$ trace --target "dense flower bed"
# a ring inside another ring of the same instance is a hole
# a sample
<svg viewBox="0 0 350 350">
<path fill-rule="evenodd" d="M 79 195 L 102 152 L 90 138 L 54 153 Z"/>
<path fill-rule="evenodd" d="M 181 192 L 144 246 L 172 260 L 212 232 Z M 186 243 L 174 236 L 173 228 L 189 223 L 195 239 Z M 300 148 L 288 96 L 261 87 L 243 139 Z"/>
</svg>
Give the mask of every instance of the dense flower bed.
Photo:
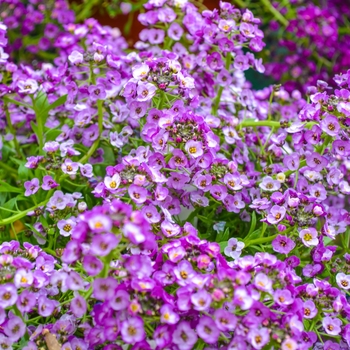
<svg viewBox="0 0 350 350">
<path fill-rule="evenodd" d="M 52 2 L 7 0 L 1 5 L 0 40 L 0 229 L 0 349 L 81 349 L 284 349 L 348 349 L 350 345 L 350 305 L 348 301 L 350 286 L 349 174 L 350 138 L 350 70 L 337 74 L 328 82 L 310 76 L 301 91 L 276 85 L 255 91 L 245 77 L 245 70 L 266 71 L 259 55 L 265 45 L 259 19 L 249 10 L 241 10 L 229 3 L 221 2 L 219 9 L 212 11 L 199 9 L 191 2 L 176 0 L 148 1 L 138 19 L 145 26 L 134 48 L 130 48 L 119 30 L 100 25 L 93 17 L 78 23 L 65 0 Z M 315 10 L 314 14 L 324 26 L 319 43 L 334 29 L 332 16 Z M 300 37 L 309 17 L 310 5 L 289 28 L 298 28 Z"/>
</svg>

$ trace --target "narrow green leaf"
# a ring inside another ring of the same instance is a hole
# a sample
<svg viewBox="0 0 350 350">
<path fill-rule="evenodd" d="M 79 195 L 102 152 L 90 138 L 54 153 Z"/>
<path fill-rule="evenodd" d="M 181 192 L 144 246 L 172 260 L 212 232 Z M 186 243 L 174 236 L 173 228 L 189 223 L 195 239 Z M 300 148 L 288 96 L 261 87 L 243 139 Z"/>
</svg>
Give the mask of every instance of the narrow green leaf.
<svg viewBox="0 0 350 350">
<path fill-rule="evenodd" d="M 15 206 L 17 199 L 18 198 L 13 198 L 8 201 L 9 202 L 4 203 L 2 207 L 6 208 L 4 209 L 12 210 Z M 0 210 L 0 217 L 1 219 L 5 219 L 12 215 L 13 215 L 13 213 L 9 211 L 1 209 Z"/>
<path fill-rule="evenodd" d="M 22 193 L 23 191 L 23 189 L 9 185 L 9 184 L 1 180 L 0 181 L 0 192 L 5 192 Z"/>
<path fill-rule="evenodd" d="M 220 252 L 223 253 L 225 248 L 226 248 L 226 247 L 228 243 L 228 241 L 224 241 L 219 243 L 220 247 Z"/>
<path fill-rule="evenodd" d="M 256 225 L 256 214 L 254 210 L 252 213 L 251 220 L 251 224 L 250 229 L 247 235 L 248 236 L 252 233 L 254 232 Z"/>
<path fill-rule="evenodd" d="M 43 116 L 48 115 L 49 111 L 58 107 L 62 105 L 66 102 L 67 98 L 67 94 L 60 97 L 55 101 L 51 104 L 50 104 L 41 112 Z"/>
<path fill-rule="evenodd" d="M 10 103 L 20 106 L 25 107 L 31 109 L 33 109 L 33 107 L 28 104 L 12 99 L 6 96 L 4 96 L 4 99 L 9 103 Z"/>
</svg>

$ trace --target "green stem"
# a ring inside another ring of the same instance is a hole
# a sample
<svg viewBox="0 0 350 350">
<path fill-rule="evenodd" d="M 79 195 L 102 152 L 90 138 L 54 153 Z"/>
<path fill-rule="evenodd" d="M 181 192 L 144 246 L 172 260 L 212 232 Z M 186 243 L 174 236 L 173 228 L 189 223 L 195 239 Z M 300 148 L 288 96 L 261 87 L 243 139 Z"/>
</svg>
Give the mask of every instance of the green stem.
<svg viewBox="0 0 350 350">
<path fill-rule="evenodd" d="M 13 168 L 6 164 L 1 161 L 0 162 L 0 167 L 9 172 L 17 175 L 17 171 Z"/>
<path fill-rule="evenodd" d="M 93 65 L 93 61 L 90 61 L 89 67 L 90 69 L 90 83 L 94 85 L 96 85 L 96 79 L 95 75 L 93 71 L 94 67 Z"/>
<path fill-rule="evenodd" d="M 99 143 L 99 139 L 97 139 L 93 144 L 89 150 L 86 154 L 86 155 L 82 157 L 79 161 L 81 163 L 85 163 L 94 153 L 98 147 Z"/>
<path fill-rule="evenodd" d="M 221 98 L 224 88 L 224 86 L 220 86 L 218 92 L 216 99 L 214 100 L 214 104 L 212 108 L 211 114 L 213 115 L 217 115 L 217 113 L 219 106 Z M 231 60 L 232 56 L 230 52 L 229 51 L 226 55 L 225 67 L 227 71 L 228 70 L 229 70 L 231 64 Z"/>
<path fill-rule="evenodd" d="M 15 215 L 14 215 L 7 219 L 0 221 L 0 225 L 3 226 L 7 225 L 16 221 L 22 218 L 28 214 L 29 212 L 34 210 L 38 207 L 46 205 L 49 200 L 49 199 L 46 200 L 40 203 L 36 206 L 30 208 Z"/>
<path fill-rule="evenodd" d="M 4 102 L 4 107 L 7 123 L 10 131 L 14 138 L 13 139 L 14 143 L 18 158 L 22 158 L 21 154 L 21 150 L 17 139 L 16 136 L 16 132 L 13 126 L 8 108 L 8 106 L 6 100 Z"/>
<path fill-rule="evenodd" d="M 263 121 L 259 121 L 243 120 L 240 124 L 241 127 L 254 127 L 263 126 L 267 127 L 278 128 L 281 126 L 280 122 L 274 121 L 265 120 Z"/>
<path fill-rule="evenodd" d="M 241 8 L 247 8 L 247 5 L 241 0 L 233 0 L 233 3 L 237 5 Z"/>
<path fill-rule="evenodd" d="M 101 136 L 103 129 L 103 102 L 102 100 L 98 100 L 97 102 L 98 110 L 98 122 L 99 132 L 99 136 Z"/>
<path fill-rule="evenodd" d="M 276 19 L 278 21 L 284 26 L 286 27 L 289 25 L 289 21 L 275 8 L 273 6 L 269 0 L 260 0 L 261 2 L 265 7 Z"/>
<path fill-rule="evenodd" d="M 269 100 L 268 113 L 268 120 L 271 120 L 271 108 L 274 95 L 274 88 L 272 88 L 272 89 Z"/>
<path fill-rule="evenodd" d="M 247 247 L 253 245 L 265 243 L 271 242 L 273 240 L 279 235 L 277 234 L 275 234 L 275 235 L 267 237 L 264 237 L 256 239 L 246 242 L 245 243 L 245 247 Z"/>
</svg>

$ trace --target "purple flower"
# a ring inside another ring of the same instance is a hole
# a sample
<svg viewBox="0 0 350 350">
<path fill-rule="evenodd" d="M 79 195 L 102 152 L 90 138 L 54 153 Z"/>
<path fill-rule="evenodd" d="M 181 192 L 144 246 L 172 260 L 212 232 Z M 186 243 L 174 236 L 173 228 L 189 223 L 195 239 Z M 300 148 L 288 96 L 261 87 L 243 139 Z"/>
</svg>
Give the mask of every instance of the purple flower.
<svg viewBox="0 0 350 350">
<path fill-rule="evenodd" d="M 202 289 L 203 290 L 200 290 L 196 293 L 192 294 L 191 299 L 192 304 L 193 302 L 194 308 L 195 310 L 202 311 L 206 311 L 210 307 L 212 299 L 211 296 L 206 290 Z"/>
<path fill-rule="evenodd" d="M 120 240 L 120 235 L 119 238 L 114 234 L 112 233 L 108 233 L 104 234 L 98 234 L 94 235 L 92 239 L 90 251 L 93 255 L 98 256 L 105 256 L 109 254 L 114 248 L 116 248 Z"/>
<path fill-rule="evenodd" d="M 119 289 L 121 290 L 117 290 L 112 299 L 109 300 L 109 304 L 113 310 L 119 311 L 122 310 L 126 309 L 129 306 L 130 302 L 130 296 L 125 290 Z"/>
<path fill-rule="evenodd" d="M 141 341 L 145 338 L 144 324 L 142 319 L 138 317 L 131 317 L 121 323 L 121 333 L 122 339 L 125 343 L 130 344 L 134 344 Z"/>
<path fill-rule="evenodd" d="M 345 157 L 349 155 L 350 153 L 350 143 L 349 141 L 335 140 L 332 145 L 332 148 L 333 152 L 341 156 Z"/>
<path fill-rule="evenodd" d="M 47 317 L 51 315 L 55 309 L 59 304 L 59 302 L 55 300 L 52 300 L 43 295 L 41 295 L 38 299 L 38 314 L 43 317 Z"/>
<path fill-rule="evenodd" d="M 240 256 L 245 245 L 243 242 L 239 242 L 236 238 L 230 238 L 228 241 L 228 243 L 224 250 L 225 255 L 234 259 L 236 259 Z"/>
<path fill-rule="evenodd" d="M 103 268 L 103 264 L 97 257 L 90 255 L 85 255 L 83 259 L 83 266 L 88 275 L 93 276 L 95 276 L 99 274 Z"/>
<path fill-rule="evenodd" d="M 240 54 L 236 56 L 234 60 L 234 68 L 238 70 L 244 71 L 248 69 L 249 69 L 249 61 L 247 56 Z"/>
<path fill-rule="evenodd" d="M 232 331 L 236 328 L 237 320 L 236 316 L 234 315 L 230 312 L 226 310 L 221 308 L 222 309 L 217 309 L 214 314 L 215 322 L 216 325 L 219 330 L 223 332 Z"/>
<path fill-rule="evenodd" d="M 16 342 L 22 337 L 23 337 L 26 332 L 26 326 L 19 316 L 11 316 L 4 326 L 4 333 L 8 336 L 10 340 Z M 1 348 L 6 349 L 6 346 Z"/>
<path fill-rule="evenodd" d="M 38 89 L 38 82 L 33 79 L 27 79 L 25 80 L 20 80 L 18 83 L 18 92 L 21 93 L 34 94 Z"/>
<path fill-rule="evenodd" d="M 46 142 L 43 148 L 44 151 L 49 153 L 53 153 L 57 151 L 59 148 L 59 143 L 55 141 L 49 141 L 51 142 Z"/>
<path fill-rule="evenodd" d="M 91 164 L 86 164 L 84 165 L 80 164 L 80 169 L 81 175 L 87 178 L 91 178 L 93 175 L 93 168 Z"/>
<path fill-rule="evenodd" d="M 146 188 L 138 186 L 133 184 L 128 188 L 128 192 L 130 197 L 135 203 L 140 204 L 144 203 L 147 199 L 148 194 L 148 190 Z"/>
<path fill-rule="evenodd" d="M 32 156 L 27 158 L 27 164 L 26 162 L 25 167 L 32 169 L 36 169 L 38 165 L 38 163 L 44 158 L 41 156 L 36 156 L 38 157 Z"/>
<path fill-rule="evenodd" d="M 191 140 L 187 142 L 185 146 L 185 149 L 190 156 L 194 158 L 197 158 L 203 155 L 203 148 L 202 142 L 198 141 Z"/>
<path fill-rule="evenodd" d="M 296 244 L 295 244 L 293 240 L 287 237 L 282 235 L 278 235 L 272 242 L 272 246 L 273 250 L 279 253 L 283 254 L 287 254 L 294 249 Z"/>
<path fill-rule="evenodd" d="M 17 290 L 14 284 L 10 283 L 6 283 L 8 284 L 4 284 L 0 285 L 0 306 L 4 309 L 15 304 L 17 300 L 18 296 L 17 294 Z"/>
<path fill-rule="evenodd" d="M 274 294 L 274 298 L 275 302 L 281 306 L 284 305 L 289 305 L 293 303 L 294 301 L 294 299 L 290 291 L 286 289 L 283 290 L 277 289 Z"/>
<path fill-rule="evenodd" d="M 177 247 L 170 248 L 168 252 L 169 260 L 175 263 L 176 263 L 181 260 L 186 256 L 186 250 L 181 246 Z"/>
<path fill-rule="evenodd" d="M 318 312 L 317 308 L 312 300 L 308 300 L 304 302 L 303 307 L 304 317 L 308 319 L 311 319 L 315 317 Z"/>
<path fill-rule="evenodd" d="M 319 201 L 324 201 L 327 197 L 327 192 L 325 188 L 322 184 L 318 184 L 310 186 L 309 191 L 311 196 L 316 198 Z"/>
<path fill-rule="evenodd" d="M 157 89 L 156 89 L 155 85 L 154 85 L 150 83 L 139 83 L 137 89 L 137 100 L 140 101 L 147 101 L 151 99 L 155 96 L 156 92 Z"/>
<path fill-rule="evenodd" d="M 294 153 L 290 155 L 286 155 L 283 159 L 283 163 L 288 169 L 289 170 L 293 171 L 298 170 L 300 162 L 300 160 L 299 156 L 295 153 Z"/>
<path fill-rule="evenodd" d="M 52 178 L 50 175 L 45 175 L 43 178 L 43 183 L 41 187 L 43 188 L 41 189 L 48 191 L 59 186 Z"/>
<path fill-rule="evenodd" d="M 282 220 L 283 220 L 284 217 L 286 213 L 286 208 L 281 206 L 275 205 L 270 209 L 270 211 L 267 217 L 267 221 L 271 224 L 276 224 Z"/>
<path fill-rule="evenodd" d="M 299 236 L 302 240 L 305 246 L 309 247 L 312 246 L 316 246 L 319 242 L 317 230 L 314 228 L 306 228 L 308 229 L 304 229 L 299 232 Z"/>
<path fill-rule="evenodd" d="M 157 223 L 159 222 L 161 218 L 159 213 L 154 205 L 147 205 L 149 206 L 144 206 L 141 211 L 143 214 L 146 220 L 150 223 Z"/>
<path fill-rule="evenodd" d="M 37 178 L 35 178 L 30 181 L 26 181 L 24 184 L 24 186 L 26 190 L 24 194 L 25 196 L 29 196 L 35 194 L 39 189 L 40 188 L 39 181 Z"/>
<path fill-rule="evenodd" d="M 240 30 L 241 34 L 248 38 L 254 38 L 255 36 L 254 31 L 255 33 L 255 27 L 251 24 L 246 22 L 242 22 L 240 25 Z"/>
<path fill-rule="evenodd" d="M 72 231 L 77 224 L 74 218 L 70 218 L 66 220 L 62 220 L 58 221 L 57 226 L 59 228 L 60 232 L 61 235 L 67 237 L 71 235 Z"/>
<path fill-rule="evenodd" d="M 328 316 L 322 320 L 322 323 L 323 327 L 327 334 L 334 335 L 334 336 L 339 335 L 340 331 L 341 333 L 341 328 L 342 322 L 340 319 L 336 318 L 332 318 Z"/>
<path fill-rule="evenodd" d="M 181 228 L 179 225 L 169 222 L 171 221 L 165 220 L 161 223 L 161 229 L 164 235 L 164 236 L 169 237 L 175 236 L 180 234 L 181 232 Z"/>
<path fill-rule="evenodd" d="M 76 50 L 74 50 L 68 57 L 68 59 L 72 64 L 77 65 L 81 64 L 84 60 L 84 58 L 83 54 Z"/>
<path fill-rule="evenodd" d="M 224 177 L 224 182 L 227 186 L 229 188 L 234 191 L 237 191 L 243 188 L 243 187 L 241 184 L 241 179 L 239 175 L 240 174 L 235 174 L 227 173 Z"/>
<path fill-rule="evenodd" d="M 254 279 L 254 283 L 257 289 L 268 292 L 270 292 L 272 288 L 272 282 L 270 278 L 265 274 L 261 272 L 257 274 Z"/>
<path fill-rule="evenodd" d="M 127 223 L 123 228 L 123 233 L 126 238 L 128 238 L 131 243 L 137 245 L 144 242 L 146 240 L 146 236 L 142 229 L 139 226 L 132 223 Z"/>
<path fill-rule="evenodd" d="M 140 64 L 142 65 L 137 65 L 133 67 L 132 73 L 134 78 L 139 80 L 142 79 L 146 78 L 150 70 L 149 66 L 146 64 Z M 135 86 L 136 88 L 136 85 Z"/>
<path fill-rule="evenodd" d="M 281 350 L 297 350 L 299 348 L 298 343 L 292 338 L 288 338 L 290 339 L 285 339 L 281 345 Z"/>
<path fill-rule="evenodd" d="M 161 317 L 160 319 L 162 323 L 171 324 L 177 324 L 180 318 L 178 314 L 173 311 L 173 307 L 170 304 L 166 304 L 161 307 L 160 312 Z"/>
<path fill-rule="evenodd" d="M 194 78 L 187 76 L 186 78 L 180 71 L 177 75 L 178 80 L 180 84 L 180 87 L 186 89 L 194 89 L 195 87 L 195 83 Z"/>
<path fill-rule="evenodd" d="M 311 152 L 313 153 L 307 155 L 306 158 L 306 162 L 309 167 L 313 170 L 316 171 L 320 171 L 325 167 L 327 166 L 328 162 L 326 158 L 322 156 L 315 152 Z"/>
<path fill-rule="evenodd" d="M 350 275 L 347 275 L 343 273 L 338 273 L 336 277 L 336 281 L 339 287 L 343 289 L 348 290 L 350 289 Z"/>
<path fill-rule="evenodd" d="M 211 318 L 207 316 L 202 316 L 199 320 L 199 322 L 197 326 L 196 325 L 196 330 L 200 338 L 202 338 L 205 343 L 211 344 L 216 343 L 219 337 L 220 333 L 220 332 L 212 318 Z"/>
<path fill-rule="evenodd" d="M 169 37 L 174 40 L 177 41 L 179 41 L 181 38 L 184 32 L 183 28 L 176 22 L 173 22 L 170 26 L 167 32 Z"/>
<path fill-rule="evenodd" d="M 71 300 L 70 307 L 70 309 L 74 316 L 80 318 L 84 316 L 87 310 L 87 305 L 86 301 L 80 294 L 76 293 L 75 292 L 75 297 Z"/>
<path fill-rule="evenodd" d="M 20 313 L 27 313 L 31 312 L 34 308 L 36 303 L 36 298 L 35 294 L 27 290 L 23 290 L 21 294 L 18 297 L 16 304 L 17 308 L 22 312 Z"/>
<path fill-rule="evenodd" d="M 338 135 L 340 130 L 340 126 L 338 120 L 335 116 L 329 115 L 327 117 L 322 120 L 320 124 L 322 131 L 323 131 L 329 135 L 332 136 L 336 136 Z"/>
<path fill-rule="evenodd" d="M 236 24 L 234 20 L 229 20 L 221 19 L 219 22 L 218 27 L 224 32 L 229 32 L 234 28 Z"/>
<path fill-rule="evenodd" d="M 198 338 L 195 332 L 191 327 L 189 323 L 185 321 L 183 321 L 178 324 L 176 329 L 173 334 L 173 343 L 177 345 L 179 349 L 185 350 L 189 350 L 194 348 L 193 347 L 196 343 Z"/>
<path fill-rule="evenodd" d="M 164 30 L 160 29 L 149 29 L 148 32 L 147 38 L 150 43 L 155 45 L 160 44 L 164 41 L 165 34 Z M 140 32 L 140 36 L 141 38 L 141 34 Z"/>
<path fill-rule="evenodd" d="M 61 166 L 62 171 L 67 174 L 71 175 L 75 175 L 77 172 L 79 168 L 79 164 L 75 162 L 74 163 L 71 159 L 67 158 Z"/>
<path fill-rule="evenodd" d="M 111 277 L 106 277 L 108 278 L 98 278 L 93 281 L 93 294 L 94 298 L 98 300 L 105 301 L 111 300 L 114 296 L 116 287 L 118 286 L 118 281 Z"/>
<path fill-rule="evenodd" d="M 275 180 L 271 177 L 267 176 L 268 177 L 264 177 L 262 181 L 259 185 L 259 187 L 266 191 L 270 191 L 273 192 L 279 190 L 281 186 L 281 184 L 279 181 Z"/>
<path fill-rule="evenodd" d="M 105 185 L 112 193 L 116 191 L 118 188 L 120 184 L 121 180 L 120 175 L 117 173 L 112 176 L 113 177 L 106 176 L 104 179 L 104 183 Z"/>
<path fill-rule="evenodd" d="M 21 268 L 17 270 L 15 275 L 14 278 L 14 282 L 17 288 L 23 288 L 31 286 L 34 280 L 32 272 L 27 270 L 23 268 Z"/>
<path fill-rule="evenodd" d="M 184 260 L 182 260 L 174 269 L 174 273 L 176 277 L 178 285 L 184 286 L 191 283 L 191 279 L 193 278 L 195 274 L 193 270 L 192 266 L 188 261 Z"/>
<path fill-rule="evenodd" d="M 90 98 L 92 102 L 96 102 L 99 99 L 104 100 L 106 97 L 105 87 L 103 85 L 99 84 L 95 86 L 93 85 L 89 86 L 88 90 L 90 95 Z"/>
<path fill-rule="evenodd" d="M 112 223 L 111 219 L 107 216 L 102 214 L 96 214 L 91 216 L 88 220 L 88 224 L 91 230 L 95 231 L 96 232 L 103 232 L 110 231 L 112 227 Z"/>
<path fill-rule="evenodd" d="M 251 344 L 254 348 L 255 349 L 261 349 L 268 343 L 270 338 L 269 333 L 267 328 L 261 327 L 263 328 L 257 329 L 259 328 L 252 328 L 249 332 L 247 336 L 248 339 Z"/>
<path fill-rule="evenodd" d="M 213 70 L 219 70 L 223 68 L 224 64 L 220 53 L 215 51 L 207 57 L 207 63 L 209 67 Z"/>
</svg>

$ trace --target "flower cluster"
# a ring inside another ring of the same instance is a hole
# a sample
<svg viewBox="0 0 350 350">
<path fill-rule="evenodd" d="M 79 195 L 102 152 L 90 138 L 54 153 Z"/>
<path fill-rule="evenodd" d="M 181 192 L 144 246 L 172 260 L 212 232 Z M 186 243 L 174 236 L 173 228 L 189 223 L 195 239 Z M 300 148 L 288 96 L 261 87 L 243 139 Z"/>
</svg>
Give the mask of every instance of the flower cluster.
<svg viewBox="0 0 350 350">
<path fill-rule="evenodd" d="M 11 241 L 0 246 L 1 275 L 0 298 L 2 316 L 0 323 L 4 331 L 2 346 L 10 346 L 26 334 L 30 337 L 26 349 L 35 349 L 45 342 L 44 329 L 54 335 L 64 348 L 81 346 L 82 350 L 103 345 L 105 349 L 118 348 L 116 344 L 135 344 L 136 348 L 151 349 L 151 342 L 158 348 L 173 346 L 189 349 L 202 342 L 218 348 L 225 344 L 232 348 L 243 346 L 261 350 L 266 344 L 274 344 L 284 349 L 307 349 L 317 342 L 317 336 L 313 329 L 322 329 L 324 333 L 336 336 L 343 332 L 343 342 L 350 342 L 348 327 L 344 327 L 342 320 L 331 314 L 344 310 L 346 314 L 350 306 L 342 293 L 327 282 L 316 279 L 311 283 L 303 285 L 295 270 L 301 261 L 294 255 L 283 262 L 269 253 L 258 253 L 253 256 L 248 255 L 229 264 L 221 254 L 219 245 L 200 239 L 195 228 L 189 223 L 184 224 L 184 232 L 180 239 L 161 239 L 141 213 L 121 201 L 115 200 L 78 216 L 71 238 L 61 257 L 62 266 L 58 265 L 57 260 L 37 246 L 26 243 L 22 249 L 17 241 Z M 344 288 L 350 288 L 347 276 L 339 274 L 336 281 Z M 27 315 L 25 320 L 18 316 L 18 311 Z M 308 327 L 310 319 L 315 325 Z"/>
<path fill-rule="evenodd" d="M 350 217 L 349 206 L 350 182 L 348 158 L 350 154 L 350 72 L 341 64 L 332 84 L 312 76 L 299 92 L 296 84 L 283 87 L 278 84 L 255 91 L 245 75 L 246 70 L 265 71 L 262 60 L 254 56 L 265 47 L 259 21 L 250 10 L 241 10 L 223 1 L 217 11 L 201 10 L 188 1 L 147 1 L 138 19 L 145 27 L 133 49 L 129 47 L 119 30 L 100 25 L 93 17 L 76 23 L 67 2 L 46 3 L 12 1 L 0 24 L 0 234 L 0 348 L 52 349 L 52 342 L 63 349 L 122 349 L 129 345 L 136 349 L 346 349 L 350 347 L 350 306 L 347 298 L 350 287 Z M 287 29 L 299 37 L 312 37 L 320 50 L 327 50 L 325 42 L 332 43 L 330 57 L 336 53 L 336 4 L 328 12 L 311 5 L 298 11 L 298 20 L 289 22 Z M 29 36 L 41 31 L 43 39 L 29 45 L 28 50 L 36 59 L 21 62 L 16 56 L 18 31 Z M 304 62 L 306 56 L 296 55 L 294 62 Z M 53 7 L 53 19 L 48 19 L 46 13 Z M 43 55 L 43 50 L 50 50 L 50 58 Z"/>
<path fill-rule="evenodd" d="M 266 73 L 278 82 L 284 82 L 286 89 L 290 91 L 296 88 L 306 91 L 308 87 L 316 84 L 317 80 L 324 80 L 331 84 L 334 73 L 339 73 L 350 68 L 349 53 L 346 43 L 350 38 L 347 24 L 344 20 L 349 12 L 349 8 L 341 3 L 333 0 L 323 2 L 321 5 L 303 1 L 297 2 L 291 6 L 284 6 L 281 10 L 280 16 L 275 17 L 270 23 L 266 23 L 268 27 L 267 36 L 271 38 L 276 36 L 276 31 L 283 31 L 286 35 L 278 35 L 278 40 L 272 47 L 273 53 L 281 58 L 276 62 L 270 62 L 266 64 Z"/>
</svg>

